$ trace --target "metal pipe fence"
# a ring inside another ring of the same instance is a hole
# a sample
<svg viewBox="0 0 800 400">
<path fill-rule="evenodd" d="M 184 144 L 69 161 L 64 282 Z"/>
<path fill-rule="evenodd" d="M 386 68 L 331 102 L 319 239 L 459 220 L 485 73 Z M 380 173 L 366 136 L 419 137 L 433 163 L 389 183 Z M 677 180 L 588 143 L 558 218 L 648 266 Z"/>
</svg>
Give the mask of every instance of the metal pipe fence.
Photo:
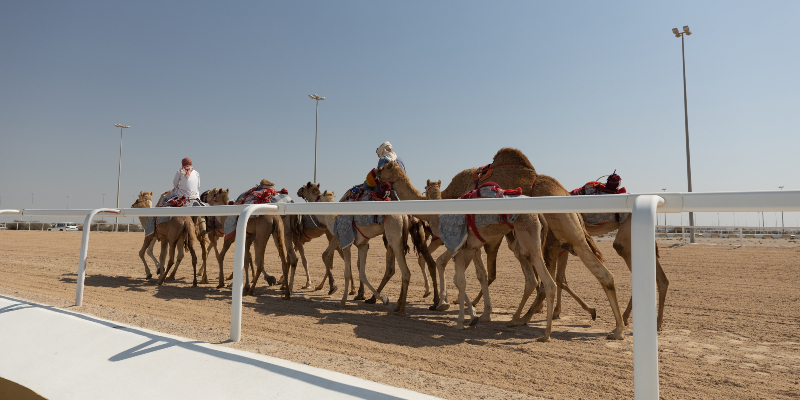
<svg viewBox="0 0 800 400">
<path fill-rule="evenodd" d="M 289 203 L 177 208 L 144 208 L 77 210 L 0 210 L 0 215 L 46 216 L 57 217 L 85 216 L 84 225 L 91 225 L 92 218 L 98 214 L 110 214 L 122 217 L 168 216 L 239 216 L 239 222 L 246 221 L 252 215 L 377 215 L 400 214 L 432 215 L 441 214 L 506 214 L 529 213 L 632 212 L 632 263 L 633 319 L 638 321 L 633 345 L 634 373 L 634 392 L 637 399 L 659 399 L 658 356 L 658 338 L 656 329 L 655 252 L 656 213 L 706 212 L 793 211 L 800 211 L 800 191 L 766 191 L 761 192 L 674 193 L 655 193 L 591 196 L 494 199 L 379 202 L 335 203 Z M 241 341 L 244 246 L 236 246 L 234 253 L 234 279 L 231 312 L 231 341 Z M 90 230 L 83 230 L 76 293 L 76 305 L 82 304 L 86 260 Z M 236 230 L 236 242 L 243 243 L 247 224 L 239 223 Z"/>
</svg>

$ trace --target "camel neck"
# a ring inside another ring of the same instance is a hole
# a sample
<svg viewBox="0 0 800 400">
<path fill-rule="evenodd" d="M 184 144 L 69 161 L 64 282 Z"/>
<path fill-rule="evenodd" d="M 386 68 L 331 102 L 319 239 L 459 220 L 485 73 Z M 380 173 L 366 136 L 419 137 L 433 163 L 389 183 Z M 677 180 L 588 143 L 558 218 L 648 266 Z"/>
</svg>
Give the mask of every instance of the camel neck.
<svg viewBox="0 0 800 400">
<path fill-rule="evenodd" d="M 400 179 L 392 184 L 392 189 L 397 193 L 398 197 L 402 200 L 427 200 L 427 198 L 420 193 L 411 183 L 409 178 L 406 176 L 401 176 Z"/>
</svg>

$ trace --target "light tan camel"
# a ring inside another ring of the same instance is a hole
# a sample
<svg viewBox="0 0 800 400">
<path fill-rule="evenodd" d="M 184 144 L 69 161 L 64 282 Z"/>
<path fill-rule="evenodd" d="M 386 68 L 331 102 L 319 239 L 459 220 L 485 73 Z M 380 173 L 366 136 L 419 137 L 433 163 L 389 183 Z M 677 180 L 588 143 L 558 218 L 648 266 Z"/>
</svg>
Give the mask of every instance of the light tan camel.
<svg viewBox="0 0 800 400">
<path fill-rule="evenodd" d="M 157 240 L 161 242 L 161 252 L 159 260 L 160 265 L 164 265 L 165 260 L 167 253 L 167 247 L 169 244 L 169 262 L 160 274 L 158 284 L 162 285 L 175 261 L 175 251 L 178 246 L 187 248 L 192 256 L 193 272 L 193 286 L 197 286 L 197 258 L 193 246 L 196 239 L 195 227 L 191 217 L 179 216 L 173 217 L 168 221 L 156 225 L 153 233 L 145 237 L 143 245 L 140 251 L 140 257 L 145 265 L 146 278 L 150 279 L 152 275 L 146 262 L 143 255 L 146 250 L 151 244 Z M 183 253 L 179 251 L 177 263 L 168 280 L 173 280 Z"/>
<path fill-rule="evenodd" d="M 141 191 L 139 192 L 138 199 L 132 204 L 131 208 L 152 208 L 152 198 L 153 192 Z M 147 249 L 146 248 L 146 253 L 150 258 L 156 267 L 157 273 L 161 273 L 161 267 L 158 261 L 154 255 L 153 250 L 155 245 L 155 241 L 151 241 L 151 243 Z M 144 229 L 147 217 L 139 217 L 141 226 Z M 139 257 L 144 257 L 141 253 Z"/>
<path fill-rule="evenodd" d="M 554 318 L 558 318 L 561 310 L 561 291 L 563 287 L 581 306 L 591 314 L 594 320 L 595 310 L 591 308 L 570 289 L 567 283 L 565 272 L 569 253 L 562 250 L 562 246 L 553 235 L 548 235 L 545 251 L 545 260 L 549 270 L 556 278 L 557 288 L 556 305 L 554 312 Z M 618 230 L 613 246 L 615 250 L 624 260 L 630 271 L 632 250 L 631 243 L 631 220 L 630 216 L 621 224 L 617 221 L 597 225 L 585 224 L 587 232 L 592 236 L 598 236 Z M 663 270 L 659 260 L 657 243 L 656 248 L 656 280 L 659 297 L 657 320 L 657 330 L 662 331 L 663 315 L 669 281 Z M 632 298 L 623 314 L 623 323 L 627 326 L 632 310 Z"/>
<path fill-rule="evenodd" d="M 365 270 L 367 252 L 369 247 L 368 242 L 372 238 L 385 234 L 388 242 L 387 253 L 391 252 L 395 257 L 400 265 L 402 276 L 402 283 L 401 292 L 394 312 L 398 315 L 405 315 L 407 291 L 410 280 L 410 271 L 407 266 L 405 256 L 407 252 L 408 230 L 408 220 L 406 215 L 386 215 L 382 224 L 375 224 L 358 227 L 358 231 L 353 244 L 358 250 L 358 265 L 360 281 L 371 291 L 374 297 L 365 301 L 373 304 L 379 296 L 383 304 L 388 304 L 388 297 L 379 293 L 368 281 Z M 342 249 L 345 263 L 345 277 L 351 276 L 351 252 L 353 245 Z M 316 217 L 324 221 L 329 230 L 333 231 L 334 225 L 339 216 L 325 215 Z M 334 193 L 326 191 L 320 195 L 319 202 L 335 202 Z M 345 289 L 340 305 L 344 306 L 347 300 L 349 279 L 345 279 Z"/>
<path fill-rule="evenodd" d="M 548 196 L 568 196 L 569 192 L 555 179 L 546 175 L 537 174 L 535 169 L 526 156 L 518 149 L 504 148 L 498 151 L 487 170 L 474 168 L 465 170 L 456 175 L 442 194 L 442 198 L 457 198 L 475 188 L 481 183 L 491 181 L 504 188 L 521 188 L 523 195 L 535 197 Z M 600 283 L 606 294 L 612 309 L 616 323 L 615 330 L 608 335 L 609 339 L 624 339 L 622 316 L 618 303 L 613 274 L 605 267 L 602 256 L 591 237 L 584 227 L 582 218 L 577 213 L 563 213 L 561 214 L 544 214 L 548 226 L 559 242 L 570 244 L 577 255 Z M 489 282 L 494 279 L 493 271 L 489 270 Z"/>
<path fill-rule="evenodd" d="M 422 194 L 415 188 L 406 174 L 397 163 L 387 163 L 376 172 L 382 182 L 391 182 L 393 189 L 401 200 L 427 200 L 440 198 L 436 193 L 440 193 L 441 181 L 428 181 L 426 185 L 426 195 Z M 429 264 L 435 265 L 436 269 L 429 267 L 434 286 L 434 294 L 433 305 L 428 309 L 442 311 L 448 310 L 450 306 L 447 300 L 447 290 L 444 277 L 444 269 L 452 257 L 449 251 L 445 250 L 435 262 Z M 430 255 L 443 244 L 438 237 L 438 227 L 431 226 L 431 231 L 436 233 L 435 238 L 427 247 L 427 251 Z M 476 249 L 473 260 L 478 268 L 485 271 L 485 267 L 481 258 L 480 249 Z M 412 215 L 414 217 L 431 224 L 434 215 Z M 424 276 L 425 274 L 424 266 L 426 262 L 424 253 L 417 258 Z M 497 244 L 498 248 L 502 239 L 492 239 L 486 246 Z M 421 240 L 423 246 L 427 238 Z M 415 246 L 422 248 L 415 241 Z M 436 282 L 438 274 L 438 291 Z"/>
<path fill-rule="evenodd" d="M 292 226 L 295 228 L 294 234 L 295 246 L 298 250 L 307 276 L 307 285 L 310 284 L 307 262 L 304 252 L 304 244 L 323 235 L 327 238 L 329 245 L 322 255 L 323 262 L 326 268 L 326 273 L 319 285 L 313 290 L 318 291 L 324 287 L 325 279 L 329 280 L 329 291 L 328 295 L 335 293 L 338 289 L 334 282 L 333 274 L 331 272 L 333 265 L 334 251 L 338 252 L 343 259 L 345 258 L 336 238 L 327 227 L 323 220 L 318 220 L 320 227 L 303 227 L 302 220 Z M 321 198 L 320 184 L 310 182 L 298 189 L 297 196 L 309 202 L 316 202 Z M 355 287 L 352 276 L 348 278 L 350 281 L 352 289 L 350 295 L 355 294 Z"/>
</svg>

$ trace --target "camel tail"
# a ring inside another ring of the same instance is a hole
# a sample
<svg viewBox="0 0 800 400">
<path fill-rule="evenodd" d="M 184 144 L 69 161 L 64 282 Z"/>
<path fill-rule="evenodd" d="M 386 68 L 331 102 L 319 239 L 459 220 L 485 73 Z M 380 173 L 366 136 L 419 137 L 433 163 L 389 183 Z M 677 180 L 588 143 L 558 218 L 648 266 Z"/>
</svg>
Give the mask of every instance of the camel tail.
<svg viewBox="0 0 800 400">
<path fill-rule="evenodd" d="M 410 250 L 410 247 L 408 246 L 409 230 L 409 217 L 405 216 L 407 217 L 403 218 L 402 235 L 403 251 L 404 255 L 408 254 Z"/>
<path fill-rule="evenodd" d="M 289 222 L 291 226 L 291 230 L 293 235 L 298 239 L 304 235 L 304 225 L 302 222 L 302 216 L 296 215 L 290 215 Z"/>
<path fill-rule="evenodd" d="M 600 250 L 599 250 L 590 234 L 584 229 L 584 233 L 585 239 L 587 243 L 595 255 L 601 262 L 605 262 L 604 258 Z"/>
<path fill-rule="evenodd" d="M 660 259 L 659 249 L 657 245 L 657 243 L 655 243 L 656 257 L 658 259 Z"/>
<path fill-rule="evenodd" d="M 273 225 L 273 236 L 278 248 L 279 255 L 281 259 L 285 259 L 286 254 L 285 253 L 285 240 L 283 232 L 284 232 L 283 228 L 282 223 L 282 218 L 278 218 L 281 223 Z"/>
<path fill-rule="evenodd" d="M 422 229 L 420 229 L 423 222 L 417 219 L 412 225 L 411 223 L 410 231 L 412 243 L 414 247 L 415 253 L 419 255 L 423 253 L 421 250 L 421 246 L 424 245 L 424 240 L 421 234 Z"/>
</svg>

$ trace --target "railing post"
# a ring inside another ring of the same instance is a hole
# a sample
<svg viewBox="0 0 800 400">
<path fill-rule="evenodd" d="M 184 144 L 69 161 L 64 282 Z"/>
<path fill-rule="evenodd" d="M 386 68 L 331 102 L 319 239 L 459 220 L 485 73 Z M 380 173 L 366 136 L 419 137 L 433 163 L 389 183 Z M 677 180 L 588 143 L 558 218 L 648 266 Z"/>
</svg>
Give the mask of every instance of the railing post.
<svg viewBox="0 0 800 400">
<path fill-rule="evenodd" d="M 84 290 L 85 270 L 88 251 L 89 234 L 91 229 L 91 219 L 97 214 L 102 212 L 118 214 L 120 210 L 114 209 L 96 209 L 91 211 L 87 216 L 84 223 L 84 228 L 82 234 L 82 238 L 80 251 L 79 266 L 76 291 L 75 306 L 81 306 L 82 304 Z"/>
<path fill-rule="evenodd" d="M 740 247 L 743 247 L 743 231 L 741 227 L 739 229 L 740 243 Z"/>
<path fill-rule="evenodd" d="M 632 285 L 633 317 L 635 328 L 633 347 L 634 371 L 634 395 L 637 400 L 648 399 L 659 400 L 658 351 L 658 345 L 656 319 L 656 288 L 655 269 L 656 263 L 655 236 L 654 230 L 657 206 L 664 201 L 661 197 L 650 195 L 636 197 L 632 212 Z"/>
<path fill-rule="evenodd" d="M 254 204 L 247 207 L 240 213 L 236 230 L 234 256 L 232 292 L 231 315 L 230 338 L 231 342 L 237 342 L 241 340 L 241 328 L 244 264 L 247 221 L 254 211 L 265 209 L 278 210 L 277 206 L 269 204 Z"/>
</svg>

